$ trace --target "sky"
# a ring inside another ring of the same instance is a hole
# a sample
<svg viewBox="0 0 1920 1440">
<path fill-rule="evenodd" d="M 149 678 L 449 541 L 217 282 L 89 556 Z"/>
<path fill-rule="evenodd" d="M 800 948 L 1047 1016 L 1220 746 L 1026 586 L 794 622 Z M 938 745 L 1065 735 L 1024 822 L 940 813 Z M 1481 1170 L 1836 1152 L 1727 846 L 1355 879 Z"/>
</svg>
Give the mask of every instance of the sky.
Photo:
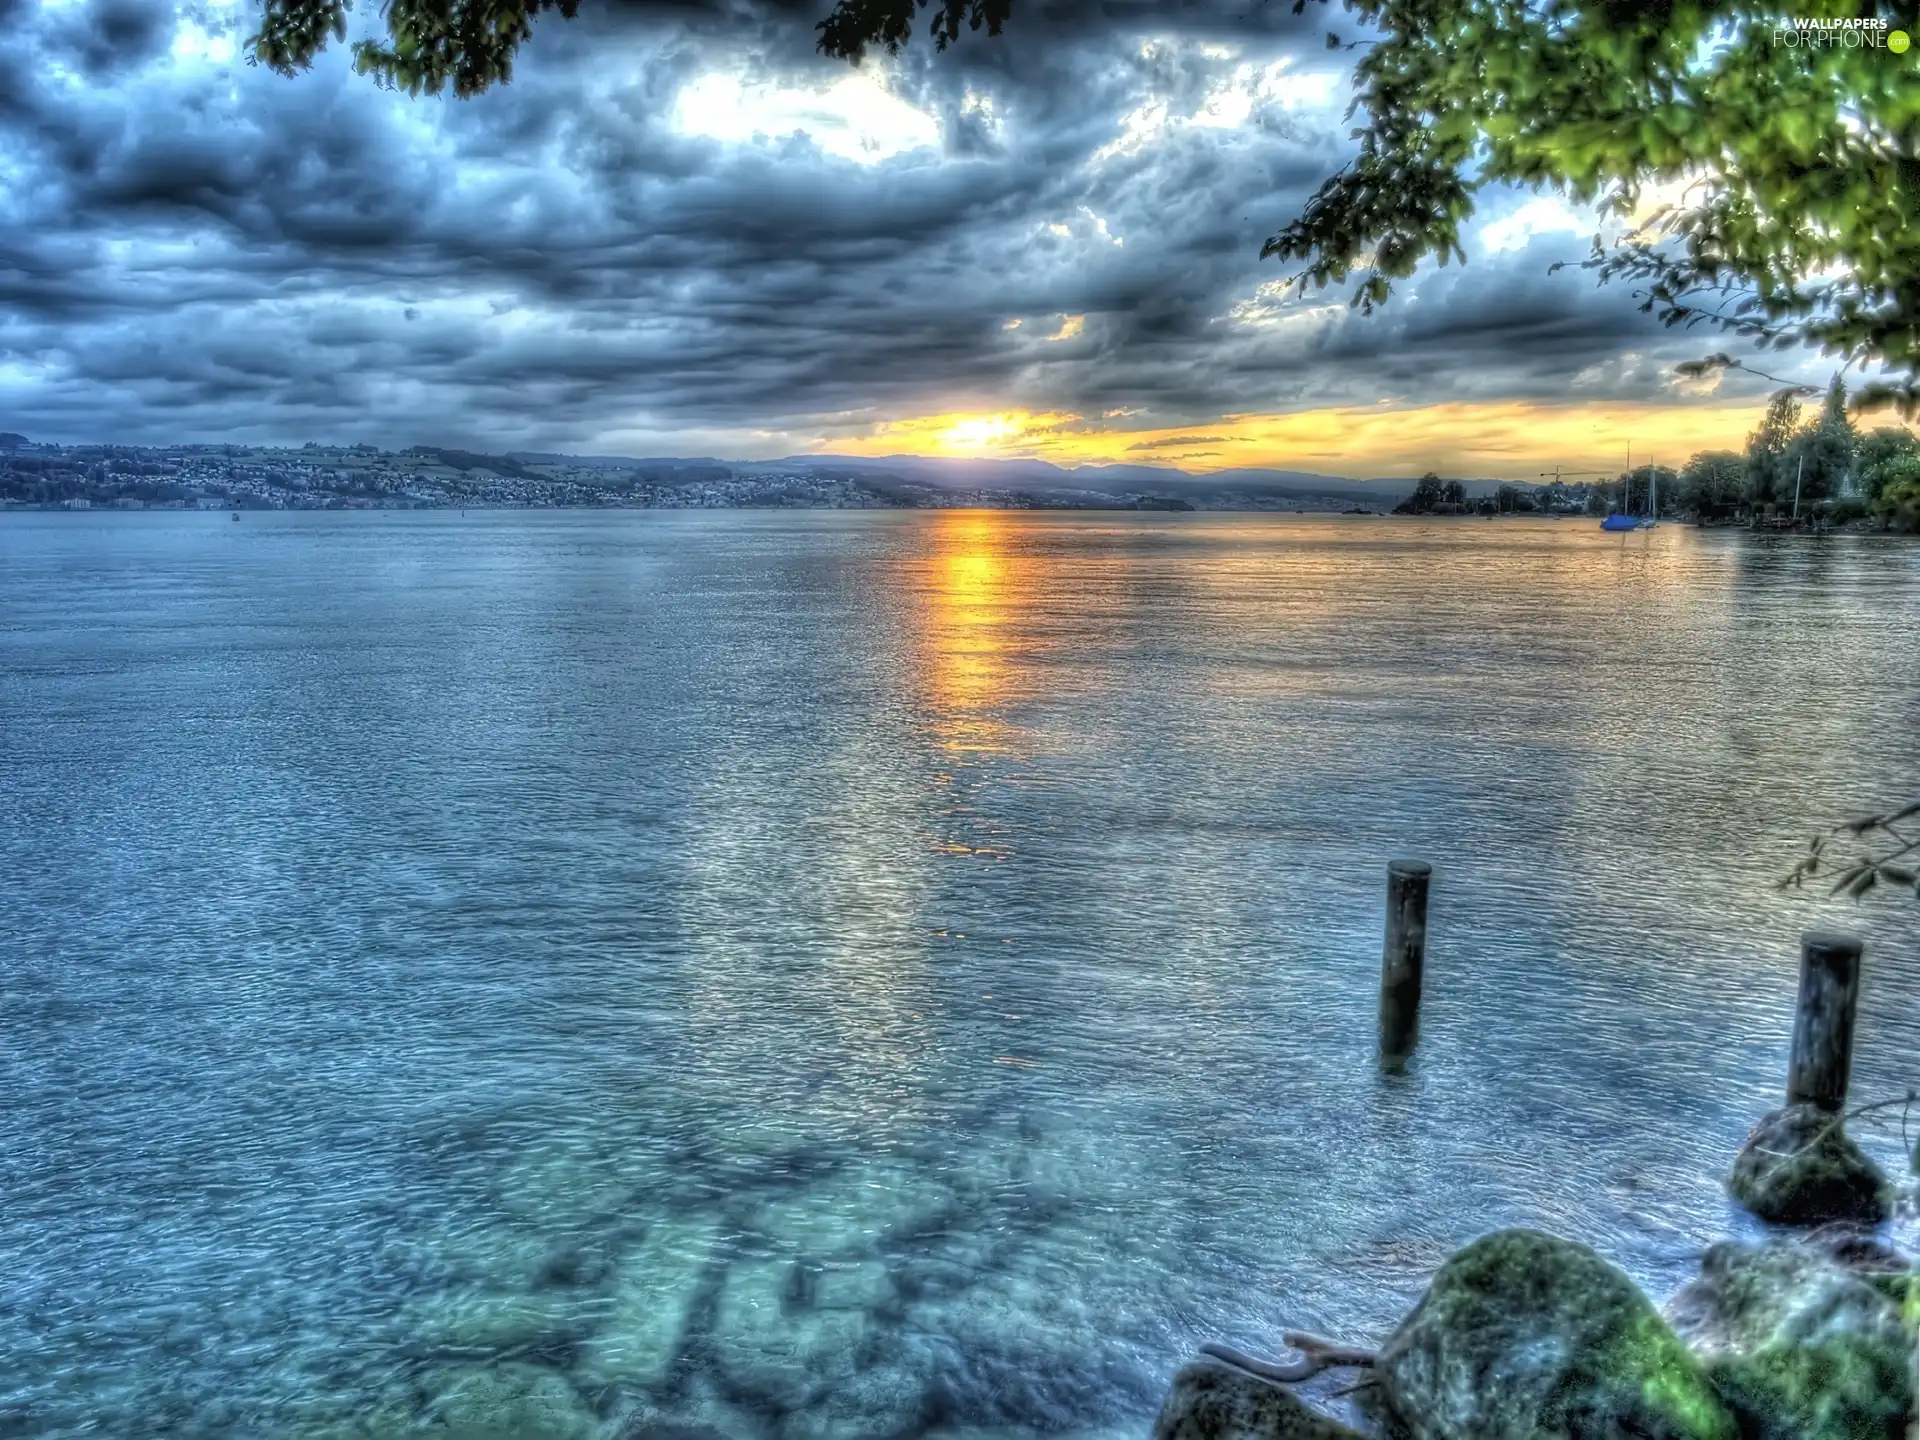
<svg viewBox="0 0 1920 1440">
<path fill-rule="evenodd" d="M 632 455 L 946 454 L 1212 468 L 1267 466 L 1358 476 L 1440 473 L 1530 479 L 1741 445 L 1773 386 L 1749 376 L 1683 382 L 1672 367 L 1728 341 L 1661 330 L 1624 289 L 1551 264 L 1584 257 L 1599 221 L 1551 193 L 1487 192 L 1467 232 L 1468 265 L 1426 268 L 1370 317 L 1348 308 L 1345 290 L 1298 295 L 1258 249 L 1350 155 L 1350 54 L 1326 48 L 1327 10 L 1296 18 L 1286 0 L 1112 0 L 1100 7 L 1017 8 L 1006 33 L 852 67 L 817 55 L 812 30 L 827 0 L 586 0 L 579 20 L 541 19 L 510 84 L 469 102 L 382 92 L 336 52 L 291 80 L 244 63 L 253 0 L 0 0 L 0 428 L 47 441 L 423 444 Z M 1772 356 L 1773 373 L 1823 384 L 1828 366 L 1816 356 Z"/>
</svg>

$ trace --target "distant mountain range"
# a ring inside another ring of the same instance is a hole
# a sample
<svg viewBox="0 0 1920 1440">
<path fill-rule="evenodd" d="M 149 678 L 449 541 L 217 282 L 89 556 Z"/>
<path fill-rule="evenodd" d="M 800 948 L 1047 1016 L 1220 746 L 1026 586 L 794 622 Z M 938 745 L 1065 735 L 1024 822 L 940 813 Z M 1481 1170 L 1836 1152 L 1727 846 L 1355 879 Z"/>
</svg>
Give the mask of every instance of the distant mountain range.
<svg viewBox="0 0 1920 1440">
<path fill-rule="evenodd" d="M 822 478 L 888 479 L 951 490 L 1019 491 L 1038 494 L 1112 496 L 1148 493 L 1181 499 L 1205 509 L 1262 499 L 1390 507 L 1412 491 L 1417 477 L 1348 478 L 1294 470 L 1243 468 L 1197 473 L 1161 466 L 1092 464 L 1069 468 L 1039 460 L 895 455 L 875 458 L 811 453 L 763 461 L 740 461 L 703 457 L 574 456 L 551 453 L 514 451 L 506 457 L 509 463 L 597 467 L 655 475 L 692 477 L 700 472 L 746 476 L 804 473 Z M 1469 496 L 1493 494 L 1501 482 L 1487 478 L 1462 481 Z"/>
</svg>

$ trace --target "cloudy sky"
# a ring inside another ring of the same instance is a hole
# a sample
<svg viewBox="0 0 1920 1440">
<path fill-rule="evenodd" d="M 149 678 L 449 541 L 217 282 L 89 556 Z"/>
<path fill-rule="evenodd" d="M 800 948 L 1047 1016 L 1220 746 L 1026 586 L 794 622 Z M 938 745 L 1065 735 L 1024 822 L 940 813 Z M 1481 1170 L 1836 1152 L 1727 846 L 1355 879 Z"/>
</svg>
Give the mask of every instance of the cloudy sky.
<svg viewBox="0 0 1920 1440">
<path fill-rule="evenodd" d="M 1491 193 L 1470 231 L 1468 267 L 1431 268 L 1370 319 L 1348 310 L 1344 291 L 1295 298 L 1258 247 L 1350 153 L 1348 54 L 1325 49 L 1328 11 L 1295 18 L 1285 0 L 1111 1 L 1086 25 L 1020 9 L 1006 35 L 854 69 L 814 54 L 812 28 L 827 0 L 690 0 L 685 10 L 588 0 L 578 22 L 540 21 L 512 85 L 466 103 L 383 93 L 333 53 L 300 79 L 280 79 L 237 58 L 253 0 L 0 0 L 0 426 L 44 440 L 424 443 L 629 454 L 950 453 L 1219 466 L 1262 464 L 1355 475 L 1442 472 L 1529 477 L 1549 467 L 1593 468 L 1741 441 L 1770 386 L 1743 377 L 1709 388 L 1676 383 L 1671 365 L 1724 341 L 1663 333 L 1619 290 L 1549 264 L 1584 256 L 1596 221 L 1551 196 Z"/>
</svg>

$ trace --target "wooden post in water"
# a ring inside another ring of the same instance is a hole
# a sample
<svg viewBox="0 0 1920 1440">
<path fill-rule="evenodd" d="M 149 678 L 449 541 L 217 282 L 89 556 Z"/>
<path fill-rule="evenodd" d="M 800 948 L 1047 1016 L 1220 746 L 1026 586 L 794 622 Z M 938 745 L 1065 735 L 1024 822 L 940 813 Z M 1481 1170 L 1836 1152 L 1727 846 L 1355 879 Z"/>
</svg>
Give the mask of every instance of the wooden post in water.
<svg viewBox="0 0 1920 1440">
<path fill-rule="evenodd" d="M 1842 1110 L 1847 1096 L 1863 941 L 1846 933 L 1809 931 L 1803 934 L 1799 988 L 1787 1089 L 1788 1104 L 1810 1103 L 1832 1113 Z"/>
<path fill-rule="evenodd" d="M 1423 861 L 1394 859 L 1388 867 L 1385 939 L 1381 977 L 1379 1020 L 1380 1060 L 1390 1068 L 1398 1068 L 1413 1052 L 1417 1043 L 1431 866 Z"/>
</svg>

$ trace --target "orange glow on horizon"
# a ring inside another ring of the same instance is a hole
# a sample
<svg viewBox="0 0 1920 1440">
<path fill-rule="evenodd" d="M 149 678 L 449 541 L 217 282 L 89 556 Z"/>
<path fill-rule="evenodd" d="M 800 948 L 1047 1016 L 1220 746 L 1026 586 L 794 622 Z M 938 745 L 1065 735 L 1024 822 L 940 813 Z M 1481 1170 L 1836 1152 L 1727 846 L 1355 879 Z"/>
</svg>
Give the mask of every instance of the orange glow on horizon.
<svg viewBox="0 0 1920 1440">
<path fill-rule="evenodd" d="M 873 457 L 902 454 L 937 457 L 1043 460 L 1069 467 L 1086 464 L 1160 465 L 1200 473 L 1239 467 L 1290 469 L 1359 478 L 1437 471 L 1445 475 L 1533 480 L 1558 465 L 1570 471 L 1623 469 L 1630 445 L 1635 463 L 1651 461 L 1678 467 L 1700 449 L 1741 449 L 1762 416 L 1764 401 L 1682 404 L 1544 404 L 1525 402 L 1457 403 L 1415 408 L 1345 407 L 1266 415 L 1244 414 L 1173 429 L 1129 429 L 1125 415 L 1091 420 L 1070 413 L 1017 411 L 944 413 L 885 421 L 859 436 L 817 438 L 813 450 Z"/>
</svg>

